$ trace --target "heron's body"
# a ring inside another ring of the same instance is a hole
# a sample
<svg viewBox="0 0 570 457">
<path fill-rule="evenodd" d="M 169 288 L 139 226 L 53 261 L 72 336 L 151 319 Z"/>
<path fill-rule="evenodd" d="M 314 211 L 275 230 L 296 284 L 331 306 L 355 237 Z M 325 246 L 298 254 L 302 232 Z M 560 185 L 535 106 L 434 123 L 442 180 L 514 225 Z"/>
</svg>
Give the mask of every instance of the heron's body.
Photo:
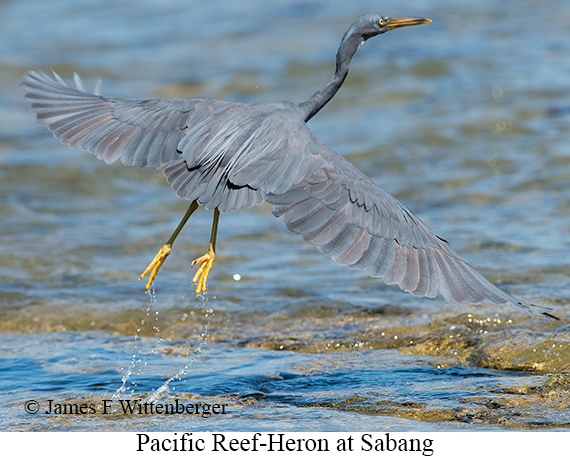
<svg viewBox="0 0 570 457">
<path fill-rule="evenodd" d="M 179 145 L 179 157 L 181 161 L 165 169 L 168 181 L 179 196 L 191 200 L 198 200 L 199 204 L 209 209 L 218 208 L 222 213 L 261 203 L 268 193 L 282 194 L 313 170 L 307 168 L 312 152 L 309 146 L 314 140 L 301 116 L 301 110 L 294 103 L 246 104 L 230 104 L 219 108 L 214 101 L 213 109 L 206 122 L 191 123 Z"/>
<path fill-rule="evenodd" d="M 144 274 L 152 269 L 148 287 L 168 254 L 174 240 L 192 212 L 199 206 L 214 210 L 214 224 L 208 253 L 195 261 L 202 266 L 193 280 L 199 280 L 198 291 L 205 290 L 206 279 L 213 261 L 219 213 L 234 211 L 266 201 L 273 205 L 273 215 L 282 216 L 285 226 L 340 264 L 363 270 L 416 295 L 434 297 L 439 293 L 450 303 L 509 303 L 549 316 L 530 305 L 514 298 L 489 282 L 465 262 L 439 237 L 411 212 L 346 160 L 324 144 L 311 133 L 306 124 L 334 95 L 346 77 L 350 60 L 358 48 L 366 39 L 397 27 L 430 22 L 425 19 L 392 19 L 368 14 L 355 22 L 344 36 L 338 51 L 336 70 L 329 83 L 305 102 L 297 104 L 288 102 L 243 104 L 212 100 L 127 100 L 86 93 L 77 77 L 78 90 L 73 89 L 57 76 L 53 79 L 43 73 L 29 72 L 24 78 L 23 86 L 40 123 L 44 123 L 65 144 L 87 150 L 109 164 L 118 160 L 127 165 L 165 169 L 164 174 L 177 195 L 192 202 L 185 218 Z"/>
</svg>

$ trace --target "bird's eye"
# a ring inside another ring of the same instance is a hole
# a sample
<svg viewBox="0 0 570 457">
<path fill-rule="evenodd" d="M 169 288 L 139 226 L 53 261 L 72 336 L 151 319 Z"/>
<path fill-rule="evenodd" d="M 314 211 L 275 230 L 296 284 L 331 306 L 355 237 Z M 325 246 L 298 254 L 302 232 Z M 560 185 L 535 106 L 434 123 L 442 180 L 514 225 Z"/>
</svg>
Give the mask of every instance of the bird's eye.
<svg viewBox="0 0 570 457">
<path fill-rule="evenodd" d="M 379 20 L 379 24 L 381 27 L 384 26 L 386 21 L 382 18 Z"/>
</svg>

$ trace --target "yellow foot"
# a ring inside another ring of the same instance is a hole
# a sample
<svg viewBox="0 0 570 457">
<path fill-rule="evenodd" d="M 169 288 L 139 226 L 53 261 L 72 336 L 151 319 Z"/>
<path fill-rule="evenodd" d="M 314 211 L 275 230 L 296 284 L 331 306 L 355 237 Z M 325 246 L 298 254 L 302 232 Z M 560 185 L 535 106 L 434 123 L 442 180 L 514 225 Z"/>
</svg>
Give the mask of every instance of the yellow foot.
<svg viewBox="0 0 570 457">
<path fill-rule="evenodd" d="M 193 285 L 197 283 L 196 294 L 198 295 L 202 292 L 206 292 L 206 285 L 207 279 L 213 263 L 215 259 L 215 252 L 210 252 L 194 260 L 191 265 L 193 266 L 200 265 L 200 266 L 193 279 L 192 283 Z"/>
<path fill-rule="evenodd" d="M 143 278 L 150 270 L 151 272 L 148 281 L 145 288 L 148 291 L 158 272 L 164 262 L 168 256 L 171 252 L 171 245 L 165 244 L 159 251 L 153 260 L 141 275 L 139 280 Z"/>
</svg>

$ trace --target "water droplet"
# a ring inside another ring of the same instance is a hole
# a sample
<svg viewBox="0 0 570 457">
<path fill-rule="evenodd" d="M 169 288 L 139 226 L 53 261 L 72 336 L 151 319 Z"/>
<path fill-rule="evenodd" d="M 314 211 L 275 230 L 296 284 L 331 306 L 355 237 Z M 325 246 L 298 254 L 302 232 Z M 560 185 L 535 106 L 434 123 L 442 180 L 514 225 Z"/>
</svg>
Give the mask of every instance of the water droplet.
<svg viewBox="0 0 570 457">
<path fill-rule="evenodd" d="M 492 97 L 496 99 L 501 98 L 503 94 L 503 92 L 502 88 L 498 87 L 494 87 L 491 91 Z"/>
</svg>

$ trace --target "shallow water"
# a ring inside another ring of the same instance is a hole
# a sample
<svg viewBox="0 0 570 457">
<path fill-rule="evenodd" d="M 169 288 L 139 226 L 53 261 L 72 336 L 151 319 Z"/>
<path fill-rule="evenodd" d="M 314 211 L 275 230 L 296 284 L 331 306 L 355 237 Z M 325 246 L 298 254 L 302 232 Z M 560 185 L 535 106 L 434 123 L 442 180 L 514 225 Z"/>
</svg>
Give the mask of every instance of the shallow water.
<svg viewBox="0 0 570 457">
<path fill-rule="evenodd" d="M 38 1 L 0 1 L 0 348 L 0 428 L 7 430 L 387 430 L 493 430 L 570 427 L 570 281 L 570 110 L 570 13 L 563 2 L 424 1 L 402 6 L 400 2 L 384 0 L 380 14 L 430 16 L 433 24 L 397 31 L 367 42 L 355 57 L 348 80 L 333 102 L 311 122 L 312 131 L 410 207 L 480 271 L 511 294 L 551 308 L 563 320 L 548 322 L 511 307 L 447 306 L 442 299 L 419 299 L 334 263 L 285 229 L 266 205 L 221 217 L 218 246 L 219 258 L 210 277 L 207 298 L 194 298 L 189 263 L 206 249 L 212 214 L 201 210 L 192 217 L 156 280 L 154 294 L 146 295 L 138 276 L 177 225 L 188 203 L 177 200 L 159 172 L 106 165 L 85 152 L 66 149 L 32 118 L 17 86 L 24 70 L 53 68 L 69 81 L 76 70 L 91 88 L 101 77 L 105 94 L 135 97 L 211 97 L 239 101 L 304 100 L 330 77 L 337 45 L 348 24 L 362 13 L 377 11 L 377 2 L 221 2 L 218 7 L 206 2 L 97 1 Z M 224 404 L 227 414 L 203 415 L 121 414 L 119 402 L 153 396 L 165 403 Z M 95 414 L 45 414 L 50 403 L 96 405 Z M 37 400 L 41 411 L 27 415 L 25 404 Z M 102 415 L 103 400 L 112 400 L 112 412 Z M 156 394 L 169 379 L 167 391 Z"/>
</svg>

